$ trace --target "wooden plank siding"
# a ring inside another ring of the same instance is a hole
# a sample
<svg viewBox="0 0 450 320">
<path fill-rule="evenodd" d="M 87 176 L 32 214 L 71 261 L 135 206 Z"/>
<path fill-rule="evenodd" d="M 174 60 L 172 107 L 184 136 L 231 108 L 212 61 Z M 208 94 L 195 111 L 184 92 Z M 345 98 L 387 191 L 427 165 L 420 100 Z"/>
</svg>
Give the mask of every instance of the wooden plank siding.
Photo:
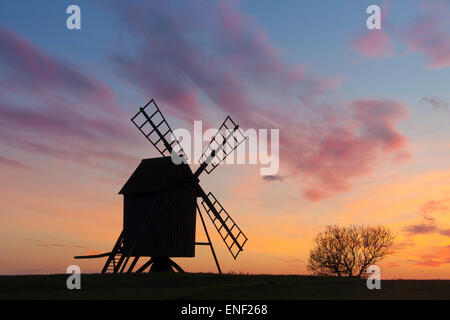
<svg viewBox="0 0 450 320">
<path fill-rule="evenodd" d="M 132 252 L 132 256 L 195 257 L 196 201 L 196 194 L 192 186 L 183 174 L 173 175 L 173 171 L 166 173 L 171 179 L 164 179 L 165 175 L 161 170 L 172 170 L 173 164 L 168 162 L 163 158 L 143 160 L 133 175 L 127 182 L 126 187 L 120 191 L 124 196 L 124 214 L 123 219 L 124 241 L 123 253 L 128 254 L 137 238 L 148 214 L 148 219 L 141 238 Z M 143 185 L 147 183 L 152 183 L 152 187 Z M 157 181 L 156 176 L 165 181 Z M 146 176 L 147 181 L 142 179 L 142 175 Z M 153 174 L 153 170 L 160 171 Z"/>
</svg>

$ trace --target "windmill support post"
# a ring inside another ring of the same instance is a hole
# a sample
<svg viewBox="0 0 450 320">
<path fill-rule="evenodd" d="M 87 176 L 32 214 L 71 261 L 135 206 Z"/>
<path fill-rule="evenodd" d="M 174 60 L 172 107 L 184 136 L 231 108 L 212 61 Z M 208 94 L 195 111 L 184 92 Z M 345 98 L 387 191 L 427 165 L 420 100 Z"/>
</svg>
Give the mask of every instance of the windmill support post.
<svg viewBox="0 0 450 320">
<path fill-rule="evenodd" d="M 201 220 L 205 233 L 207 237 L 208 242 L 204 243 L 200 242 L 196 242 L 196 245 L 209 245 L 216 264 L 219 274 L 222 274 L 220 266 L 216 255 L 211 241 L 210 238 L 207 228 L 200 210 L 198 206 L 197 205 L 197 210 Z"/>
<path fill-rule="evenodd" d="M 154 261 L 150 258 L 147 262 L 142 265 L 136 272 L 137 273 L 141 273 L 150 266 L 151 266 L 151 265 L 153 262 Z"/>
</svg>

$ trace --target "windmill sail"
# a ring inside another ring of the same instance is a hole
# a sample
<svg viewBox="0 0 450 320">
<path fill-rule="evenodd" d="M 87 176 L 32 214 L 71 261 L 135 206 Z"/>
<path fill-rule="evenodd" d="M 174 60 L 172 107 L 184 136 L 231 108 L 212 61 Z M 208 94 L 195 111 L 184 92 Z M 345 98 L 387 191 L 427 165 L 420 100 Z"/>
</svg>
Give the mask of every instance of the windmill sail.
<svg viewBox="0 0 450 320">
<path fill-rule="evenodd" d="M 205 149 L 199 161 L 205 167 L 204 170 L 209 174 L 221 163 L 246 139 L 244 134 L 237 124 L 232 120 L 230 116 L 227 117 L 218 130 L 216 134 Z"/>
<path fill-rule="evenodd" d="M 179 142 L 175 137 L 172 130 L 154 100 L 153 99 L 140 109 L 140 110 L 131 120 L 141 132 L 163 156 L 178 156 L 182 162 L 186 163 L 187 159 L 186 155 Z"/>
<path fill-rule="evenodd" d="M 243 249 L 243 247 L 247 240 L 247 238 L 231 217 L 219 202 L 214 195 L 210 192 L 207 196 L 202 202 L 203 207 L 207 213 L 214 225 L 235 260 L 238 255 Z"/>
</svg>

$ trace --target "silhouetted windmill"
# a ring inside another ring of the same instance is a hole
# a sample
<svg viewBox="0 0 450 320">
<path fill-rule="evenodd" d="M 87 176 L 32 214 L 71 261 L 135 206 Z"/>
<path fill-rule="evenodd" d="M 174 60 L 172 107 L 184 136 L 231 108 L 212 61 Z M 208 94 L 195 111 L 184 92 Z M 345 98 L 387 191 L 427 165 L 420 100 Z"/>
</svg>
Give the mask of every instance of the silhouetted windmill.
<svg viewBox="0 0 450 320">
<path fill-rule="evenodd" d="M 245 140 L 244 134 L 229 116 L 224 121 L 202 155 L 198 169 L 194 173 L 187 164 L 187 158 L 178 140 L 176 140 L 170 127 L 153 99 L 152 98 L 131 120 L 142 133 L 156 148 L 163 157 L 142 160 L 140 164 L 118 194 L 124 194 L 124 212 L 123 229 L 111 252 L 95 255 L 74 257 L 78 259 L 108 257 L 101 272 L 105 273 L 109 271 L 115 273 L 132 272 L 140 257 L 150 258 L 135 273 L 143 272 L 150 267 L 150 271 L 173 271 L 172 267 L 180 271 L 184 271 L 170 257 L 195 257 L 195 245 L 209 245 L 219 272 L 221 271 L 202 213 L 196 201 L 199 197 L 202 205 L 235 260 L 248 239 L 211 192 L 207 194 L 199 184 L 199 176 L 205 171 L 209 174 L 235 149 Z M 197 212 L 201 220 L 208 242 L 195 242 Z M 131 264 L 126 268 L 131 257 Z"/>
</svg>

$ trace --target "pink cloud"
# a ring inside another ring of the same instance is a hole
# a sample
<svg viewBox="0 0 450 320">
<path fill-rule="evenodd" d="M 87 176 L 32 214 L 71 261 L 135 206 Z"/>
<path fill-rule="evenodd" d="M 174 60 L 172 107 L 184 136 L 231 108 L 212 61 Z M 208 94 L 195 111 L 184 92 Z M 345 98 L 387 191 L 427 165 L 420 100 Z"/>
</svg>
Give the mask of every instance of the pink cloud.
<svg viewBox="0 0 450 320">
<path fill-rule="evenodd" d="M 0 86 L 7 90 L 19 93 L 28 93 L 33 92 L 37 94 L 50 96 L 68 94 L 80 102 L 85 103 L 94 104 L 109 112 L 118 112 L 110 106 L 114 99 L 114 95 L 108 86 L 100 81 L 81 72 L 76 68 L 68 64 L 48 56 L 25 39 L 6 29 L 0 27 L 0 69 L 3 78 L 0 82 Z"/>
<path fill-rule="evenodd" d="M 407 115 L 407 108 L 405 104 L 399 101 L 370 99 L 352 101 L 342 106 L 329 106 L 316 110 L 314 125 L 308 128 L 304 127 L 305 133 L 300 136 L 293 135 L 282 138 L 281 159 L 287 159 L 293 173 L 302 177 L 302 191 L 304 196 L 311 201 L 317 201 L 331 196 L 337 193 L 350 190 L 352 183 L 358 178 L 370 172 L 383 155 L 396 155 L 400 152 L 405 152 L 406 138 L 401 135 L 395 127 L 396 123 Z M 284 126 L 289 128 L 297 126 L 301 132 L 303 127 L 288 118 L 284 120 Z"/>
<path fill-rule="evenodd" d="M 76 138 L 89 139 L 90 142 L 98 142 L 106 137 L 108 137 L 122 140 L 127 137 L 131 137 L 129 129 L 120 125 L 128 119 L 113 118 L 105 116 L 91 115 L 85 112 L 80 112 L 80 105 L 66 101 L 62 105 L 55 101 L 46 101 L 47 105 L 43 106 L 39 105 L 39 99 L 43 98 L 38 95 L 32 95 L 36 100 L 36 107 L 17 107 L 12 103 L 0 101 L 0 122 L 4 131 L 8 130 L 12 131 L 21 128 L 21 132 L 36 132 L 47 137 L 70 139 L 68 138 Z"/>
<path fill-rule="evenodd" d="M 13 168 L 15 168 L 21 170 L 32 170 L 34 169 L 30 166 L 19 161 L 8 157 L 0 156 L 0 164 L 6 166 Z"/>
<path fill-rule="evenodd" d="M 423 257 L 415 262 L 415 265 L 419 266 L 432 267 L 439 267 L 446 264 L 450 263 L 450 257 L 446 258 L 447 259 L 436 256 L 423 256 Z"/>
<path fill-rule="evenodd" d="M 431 247 L 427 248 L 427 254 L 419 254 L 417 258 L 411 260 L 411 262 L 418 266 L 437 267 L 446 264 L 450 263 L 450 246 L 446 246 L 442 247 Z"/>
<path fill-rule="evenodd" d="M 284 175 L 301 177 L 301 192 L 308 199 L 317 201 L 348 190 L 356 179 L 370 172 L 383 156 L 395 158 L 406 158 L 406 140 L 395 127 L 407 114 L 406 105 L 399 101 L 388 99 L 370 99 L 347 102 L 338 91 L 342 76 L 326 77 L 314 74 L 300 64 L 288 63 L 282 60 L 276 47 L 272 45 L 262 28 L 251 18 L 243 14 L 234 2 L 222 2 L 196 1 L 188 4 L 179 3 L 180 9 L 174 12 L 167 3 L 156 1 L 144 4 L 137 2 L 125 5 L 120 4 L 115 9 L 133 34 L 139 35 L 142 45 L 134 52 L 118 52 L 112 57 L 119 74 L 137 86 L 147 95 L 154 97 L 172 113 L 188 120 L 203 118 L 202 113 L 208 105 L 231 114 L 241 126 L 257 128 L 280 128 L 280 154 L 282 168 L 287 171 Z M 381 43 L 386 47 L 386 41 Z"/>
<path fill-rule="evenodd" d="M 384 58 L 392 56 L 394 47 L 389 37 L 385 31 L 381 30 L 368 30 L 361 34 L 352 41 L 352 49 L 360 53 L 363 57 L 368 58 Z"/>
<path fill-rule="evenodd" d="M 442 21 L 431 18 L 423 18 L 422 20 L 416 21 L 408 32 L 406 38 L 406 42 L 411 51 L 422 53 L 426 59 L 426 68 L 432 69 L 445 68 L 450 66 L 450 33 L 444 29 L 444 22 Z"/>
<path fill-rule="evenodd" d="M 434 1 L 421 5 L 422 12 L 420 16 L 408 26 L 404 36 L 404 40 L 411 51 L 423 54 L 426 60 L 425 68 L 432 69 L 445 68 L 450 66 L 450 22 L 448 17 L 450 10 L 450 6 L 448 2 L 438 1 Z"/>
<path fill-rule="evenodd" d="M 438 200 L 432 200 L 428 201 L 422 205 L 420 209 L 420 213 L 423 219 L 423 222 L 416 224 L 409 225 L 403 228 L 403 231 L 411 235 L 430 234 L 440 234 L 444 236 L 450 236 L 450 229 L 446 228 L 439 227 L 433 214 L 448 211 L 450 199 L 448 198 Z"/>
</svg>

